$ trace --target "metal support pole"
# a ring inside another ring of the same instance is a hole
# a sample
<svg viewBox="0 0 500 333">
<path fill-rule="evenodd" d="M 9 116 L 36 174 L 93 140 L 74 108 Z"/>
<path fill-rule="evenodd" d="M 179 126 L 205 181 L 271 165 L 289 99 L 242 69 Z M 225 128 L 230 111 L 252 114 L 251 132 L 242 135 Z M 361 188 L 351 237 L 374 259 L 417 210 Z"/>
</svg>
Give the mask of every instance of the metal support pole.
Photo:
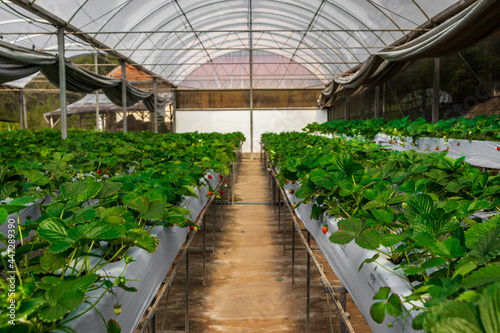
<svg viewBox="0 0 500 333">
<path fill-rule="evenodd" d="M 96 90 L 95 95 L 96 93 L 96 129 L 98 130 L 102 130 L 100 123 L 101 120 L 99 112 L 99 90 Z M 94 55 L 95 73 L 98 74 L 98 54 L 97 51 Z M 104 122 L 101 123 L 104 124 Z"/>
<path fill-rule="evenodd" d="M 292 290 L 293 290 L 295 285 L 294 284 L 295 263 L 295 228 L 292 228 Z M 286 211 L 286 207 L 284 207 L 285 213 Z"/>
<path fill-rule="evenodd" d="M 217 204 L 216 206 L 215 201 L 214 199 L 213 210 L 213 246 L 212 244 L 213 253 L 215 253 L 216 239 L 216 212 Z"/>
<path fill-rule="evenodd" d="M 252 155 L 254 150 L 253 147 L 253 136 L 254 138 L 253 131 L 253 92 L 253 36 L 252 31 L 253 19 L 253 15 L 252 0 L 249 0 L 249 73 L 250 95 L 250 102 L 249 106 L 250 110 L 250 137 L 251 153 Z"/>
<path fill-rule="evenodd" d="M 275 213 L 275 207 L 276 209 L 275 202 L 276 193 L 275 188 L 275 183 L 273 178 L 271 178 L 271 191 L 272 195 L 271 204 L 273 207 L 273 213 Z M 274 214 L 273 217 L 274 219 Z"/>
<path fill-rule="evenodd" d="M 286 238 L 286 225 L 287 221 L 286 210 L 286 206 L 285 209 L 283 216 L 284 217 L 283 224 L 283 255 L 285 254 Z M 286 199 L 285 197 L 284 199 Z"/>
<path fill-rule="evenodd" d="M 375 100 L 374 117 L 376 118 L 380 118 L 380 86 L 376 86 L 375 89 Z"/>
<path fill-rule="evenodd" d="M 19 128 L 22 129 L 23 129 L 23 92 L 20 92 L 19 99 Z"/>
<path fill-rule="evenodd" d="M 385 118 L 386 108 L 386 86 L 385 82 L 382 86 L 382 117 Z"/>
<path fill-rule="evenodd" d="M 345 97 L 344 102 L 345 109 L 344 110 L 344 120 L 347 121 L 349 120 L 349 97 Z"/>
<path fill-rule="evenodd" d="M 278 197 L 277 201 L 279 206 L 278 207 L 278 232 L 280 231 L 281 217 L 281 202 L 280 204 L 281 198 L 281 194 L 280 192 L 282 191 L 278 191 Z"/>
<path fill-rule="evenodd" d="M 206 215 L 203 215 L 203 221 L 202 225 L 203 231 L 203 285 L 205 288 L 206 284 Z"/>
<path fill-rule="evenodd" d="M 340 302 L 342 307 L 344 311 L 347 311 L 347 306 L 346 294 L 346 290 L 344 287 L 343 289 L 340 293 Z M 342 320 L 340 320 L 340 333 L 343 333 L 347 331 L 347 328 L 344 321 Z"/>
<path fill-rule="evenodd" d="M 434 68 L 433 89 L 433 94 L 432 115 L 432 122 L 438 122 L 439 120 L 439 106 L 440 78 L 440 58 L 434 58 Z"/>
<path fill-rule="evenodd" d="M 58 50 L 59 72 L 59 78 L 60 100 L 60 108 L 61 112 L 60 116 L 61 122 L 61 138 L 66 140 L 67 136 L 67 111 L 66 88 L 66 75 L 65 60 L 65 56 L 64 27 L 59 26 L 57 31 L 58 41 Z"/>
<path fill-rule="evenodd" d="M 153 85 L 154 103 L 154 126 L 154 133 L 158 133 L 158 115 L 157 104 L 158 100 L 157 89 L 157 78 L 153 78 Z"/>
<path fill-rule="evenodd" d="M 307 297 L 306 295 L 307 300 L 306 317 L 306 332 L 309 333 L 309 329 L 310 311 L 310 260 L 310 255 L 308 251 L 307 252 L 307 268 L 306 287 L 306 291 Z M 309 247 L 310 245 L 310 234 L 311 233 L 307 232 L 307 243 Z"/>
<path fill-rule="evenodd" d="M 275 187 L 275 194 L 276 192 L 275 200 L 273 204 L 275 205 L 275 210 L 278 211 L 279 207 L 278 203 L 279 201 L 279 196 L 280 188 L 278 180 L 275 177 L 275 183 L 274 181 Z"/>
<path fill-rule="evenodd" d="M 187 249 L 186 254 L 186 272 L 185 291 L 185 332 L 189 332 L 189 249 Z"/>
<path fill-rule="evenodd" d="M 121 61 L 121 65 L 122 83 L 122 98 L 123 118 L 123 133 L 126 134 L 127 132 L 127 102 L 126 81 L 126 65 L 125 61 Z"/>
<path fill-rule="evenodd" d="M 264 162 L 264 168 L 266 175 L 266 182 L 268 203 L 270 205 L 271 200 L 270 191 L 270 174 L 268 170 L 267 155 L 268 154 L 266 154 Z"/>
<path fill-rule="evenodd" d="M 234 195 L 235 189 L 235 183 L 236 175 L 235 168 L 235 164 L 233 161 L 232 166 L 232 172 L 231 189 L 231 195 L 232 205 L 234 205 L 235 193 Z"/>
<path fill-rule="evenodd" d="M 174 89 L 172 89 L 172 113 L 171 117 L 172 127 L 172 133 L 176 133 L 177 132 L 176 127 L 176 111 L 177 107 L 176 90 Z"/>
<path fill-rule="evenodd" d="M 24 128 L 27 129 L 28 129 L 28 121 L 27 112 L 26 97 L 26 93 L 24 92 L 22 92 L 22 102 L 24 117 Z"/>
</svg>

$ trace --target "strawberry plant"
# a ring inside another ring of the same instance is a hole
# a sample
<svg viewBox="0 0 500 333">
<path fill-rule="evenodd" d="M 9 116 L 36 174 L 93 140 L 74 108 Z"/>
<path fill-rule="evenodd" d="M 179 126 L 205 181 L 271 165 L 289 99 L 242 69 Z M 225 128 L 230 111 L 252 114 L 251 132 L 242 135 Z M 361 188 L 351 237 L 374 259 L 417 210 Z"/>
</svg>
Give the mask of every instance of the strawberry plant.
<svg viewBox="0 0 500 333">
<path fill-rule="evenodd" d="M 498 141 L 500 138 L 500 115 L 479 115 L 472 119 L 462 117 L 445 120 L 441 120 L 435 123 L 427 123 L 423 118 L 419 118 L 413 121 L 408 117 L 392 120 L 386 120 L 382 118 L 376 118 L 364 120 L 357 120 L 345 121 L 337 120 L 321 124 L 313 123 L 303 129 L 309 132 L 317 132 L 344 135 L 366 140 L 373 141 L 376 134 L 381 133 L 385 134 L 393 138 L 400 138 L 411 137 L 414 139 L 421 137 L 453 138 L 457 139 Z"/>
<path fill-rule="evenodd" d="M 500 209 L 500 176 L 473 168 L 461 158 L 455 160 L 447 156 L 447 151 L 436 153 L 422 154 L 414 151 L 389 151 L 368 142 L 311 136 L 304 133 L 283 133 L 279 135 L 269 133 L 262 135 L 262 140 L 274 166 L 279 169 L 278 178 L 282 186 L 286 184 L 286 180 L 300 180 L 301 187 L 294 194 L 304 200 L 297 204 L 312 203 L 312 218 L 318 220 L 322 214 L 343 218 L 338 224 L 339 230 L 332 233 L 329 239 L 335 244 L 347 244 L 353 242 L 365 249 L 376 251 L 376 255 L 363 263 L 377 262 L 378 258 L 386 258 L 396 266 L 393 272 L 407 281 L 413 294 L 405 296 L 391 294 L 390 288 L 384 288 L 377 292 L 371 313 L 375 322 L 382 322 L 386 315 L 397 317 L 404 316 L 401 303 L 406 303 L 411 310 L 423 311 L 412 324 L 418 328 L 435 326 L 436 322 L 432 314 L 442 302 L 471 301 L 471 295 L 474 304 L 479 299 L 483 289 L 500 283 L 496 269 L 499 256 L 500 215 L 493 214 Z M 494 216 L 484 220 L 473 215 L 479 212 L 491 212 Z"/>
<path fill-rule="evenodd" d="M 21 331 L 50 332 L 57 329 L 68 332 L 75 332 L 67 323 L 93 309 L 99 311 L 97 305 L 103 296 L 119 288 L 132 293 L 136 290 L 127 286 L 126 269 L 134 260 L 126 255 L 132 247 L 139 247 L 152 254 L 158 246 L 158 238 L 150 234 L 154 226 L 192 226 L 190 211 L 182 207 L 183 198 L 196 195 L 195 187 L 206 186 L 204 179 L 208 173 L 217 170 L 225 174 L 229 173 L 230 163 L 236 159 L 236 149 L 244 139 L 241 133 L 225 134 L 210 133 L 206 134 L 192 133 L 156 135 L 145 133 L 110 133 L 70 131 L 71 139 L 62 141 L 57 130 L 1 133 L 0 138 L 0 201 L 0 224 L 5 223 L 11 214 L 18 214 L 29 205 L 36 205 L 42 215 L 36 219 L 29 218 L 22 224 L 17 225 L 15 238 L 21 242 L 12 258 L 2 253 L 0 268 L 3 272 L 16 271 L 16 319 Z M 11 319 L 5 307 L 10 303 L 8 276 L 2 273 L 0 293 L 1 304 L 0 330 L 7 328 Z M 120 276 L 111 277 L 104 274 L 102 269 L 111 263 L 122 260 L 126 263 Z M 91 306 L 68 319 L 68 314 L 85 302 Z M 109 331 L 120 332 L 119 326 L 112 320 L 106 323 Z M 117 299 L 114 311 L 119 314 L 121 308 Z M 7 239 L 3 234 L 0 240 L 7 244 Z"/>
</svg>

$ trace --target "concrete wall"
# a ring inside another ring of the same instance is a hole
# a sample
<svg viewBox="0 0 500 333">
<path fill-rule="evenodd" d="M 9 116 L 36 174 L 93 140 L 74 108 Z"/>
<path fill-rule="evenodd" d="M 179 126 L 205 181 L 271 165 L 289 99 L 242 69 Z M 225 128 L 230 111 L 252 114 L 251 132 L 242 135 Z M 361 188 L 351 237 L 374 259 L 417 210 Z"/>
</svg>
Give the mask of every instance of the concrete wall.
<svg viewBox="0 0 500 333">
<path fill-rule="evenodd" d="M 241 131 L 247 139 L 243 147 L 243 152 L 251 152 L 250 114 L 250 110 L 176 110 L 176 131 L 179 133 L 196 131 L 201 132 L 219 132 L 223 133 L 228 132 Z M 281 109 L 267 110 L 253 110 L 253 152 L 260 152 L 260 137 L 262 133 L 269 132 L 299 131 L 308 124 L 314 122 L 322 123 L 327 121 L 327 114 L 326 110 L 285 110 Z"/>
</svg>

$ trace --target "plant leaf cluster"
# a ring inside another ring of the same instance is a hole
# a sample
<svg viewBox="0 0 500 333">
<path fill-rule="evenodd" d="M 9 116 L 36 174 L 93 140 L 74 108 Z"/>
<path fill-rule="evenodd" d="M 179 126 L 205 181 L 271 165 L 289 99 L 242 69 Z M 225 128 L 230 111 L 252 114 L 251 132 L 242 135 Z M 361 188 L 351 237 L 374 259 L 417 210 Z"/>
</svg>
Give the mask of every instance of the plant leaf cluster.
<svg viewBox="0 0 500 333">
<path fill-rule="evenodd" d="M 500 176 L 490 171 L 482 171 L 472 167 L 461 158 L 455 160 L 447 156 L 447 152 L 423 154 L 412 151 L 403 152 L 386 150 L 374 144 L 356 140 L 332 139 L 300 133 L 291 132 L 278 134 L 267 133 L 262 136 L 262 142 L 271 159 L 272 166 L 280 170 L 277 177 L 282 187 L 289 180 L 299 181 L 300 187 L 294 195 L 304 200 L 297 204 L 313 203 L 311 218 L 318 219 L 323 213 L 343 219 L 338 224 L 340 230 L 332 233 L 329 240 L 337 244 L 347 244 L 354 241 L 361 248 L 377 251 L 376 255 L 364 262 L 376 262 L 384 257 L 395 265 L 394 273 L 406 280 L 412 291 L 411 295 L 403 297 L 391 293 L 389 288 L 379 291 L 374 299 L 379 301 L 372 308 L 372 316 L 375 321 L 382 322 L 386 314 L 397 317 L 403 315 L 401 302 L 406 302 L 414 310 L 423 311 L 413 323 L 415 327 L 437 332 L 433 312 L 439 310 L 439 305 L 446 302 L 469 302 L 469 306 L 477 307 L 487 288 L 500 283 L 500 215 L 495 215 L 500 209 Z M 478 213 L 491 213 L 492 217 L 484 219 L 474 216 Z M 477 320 L 482 323 L 478 312 Z"/>
</svg>

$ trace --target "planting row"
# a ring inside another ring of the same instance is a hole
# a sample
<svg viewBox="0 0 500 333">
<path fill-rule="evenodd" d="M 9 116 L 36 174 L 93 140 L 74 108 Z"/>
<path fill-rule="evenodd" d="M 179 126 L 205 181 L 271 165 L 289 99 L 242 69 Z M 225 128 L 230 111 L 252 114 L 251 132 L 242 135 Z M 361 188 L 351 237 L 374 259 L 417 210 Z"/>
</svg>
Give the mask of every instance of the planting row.
<svg viewBox="0 0 500 333">
<path fill-rule="evenodd" d="M 20 332 L 51 332 L 56 329 L 74 333 L 71 322 L 91 310 L 99 312 L 97 303 L 111 294 L 115 298 L 118 289 L 136 293 L 126 276 L 127 268 L 135 265 L 135 258 L 129 255 L 133 249 L 139 248 L 151 254 L 156 251 L 159 240 L 156 236 L 158 228 L 178 228 L 195 227 L 187 207 L 197 193 L 215 196 L 214 187 L 229 173 L 231 162 L 237 159 L 236 151 L 244 139 L 242 134 L 193 133 L 156 135 L 145 132 L 128 134 L 70 131 L 68 140 L 60 140 L 60 133 L 52 129 L 32 132 L 20 131 L 0 133 L 0 222 L 3 231 L 0 241 L 5 244 L 1 262 L 2 270 L 0 297 L 0 329 L 9 331 L 14 328 Z M 100 316 L 109 332 L 120 331 L 117 322 Z M 121 271 L 110 275 L 109 264 L 121 262 Z M 114 304 L 116 314 L 122 312 L 118 296 Z M 84 306 L 85 311 L 68 316 L 69 312 Z"/>
<path fill-rule="evenodd" d="M 500 141 L 500 115 L 493 115 L 491 116 L 481 115 L 471 119 L 462 117 L 445 120 L 441 120 L 435 123 L 428 123 L 422 118 L 412 121 L 409 117 L 393 120 L 387 120 L 383 118 L 376 118 L 365 120 L 356 120 L 346 121 L 340 120 L 327 122 L 322 124 L 314 123 L 308 125 L 304 130 L 311 132 L 319 132 L 327 134 L 342 134 L 351 137 L 360 137 L 370 141 L 374 141 L 377 134 L 385 134 L 392 138 L 402 138 L 411 137 L 415 140 L 420 137 L 426 137 L 450 139 L 481 140 Z"/>
<path fill-rule="evenodd" d="M 362 262 L 359 271 L 366 265 L 378 264 L 381 269 L 388 269 L 408 285 L 409 294 L 403 295 L 395 294 L 389 285 L 374 291 L 370 314 L 375 322 L 382 323 L 388 315 L 400 323 L 408 318 L 414 318 L 411 323 L 414 329 L 424 329 L 430 332 L 460 332 L 464 327 L 473 332 L 498 332 L 500 320 L 497 309 L 500 298 L 500 216 L 495 214 L 500 210 L 500 176 L 473 168 L 461 158 L 454 160 L 446 152 L 424 154 L 413 151 L 390 151 L 371 143 L 352 140 L 333 139 L 294 132 L 279 134 L 263 134 L 262 141 L 274 167 L 279 171 L 277 177 L 281 186 L 286 186 L 294 196 L 303 200 L 296 203 L 297 212 L 303 204 L 311 205 L 310 218 L 321 221 L 324 215 L 331 217 L 323 232 L 331 233 L 329 239 L 332 243 L 351 247 L 355 244 L 361 248 L 373 251 L 373 255 Z M 385 265 L 382 259 L 387 259 L 392 265 Z M 289 188 L 294 181 L 296 187 Z"/>
</svg>

